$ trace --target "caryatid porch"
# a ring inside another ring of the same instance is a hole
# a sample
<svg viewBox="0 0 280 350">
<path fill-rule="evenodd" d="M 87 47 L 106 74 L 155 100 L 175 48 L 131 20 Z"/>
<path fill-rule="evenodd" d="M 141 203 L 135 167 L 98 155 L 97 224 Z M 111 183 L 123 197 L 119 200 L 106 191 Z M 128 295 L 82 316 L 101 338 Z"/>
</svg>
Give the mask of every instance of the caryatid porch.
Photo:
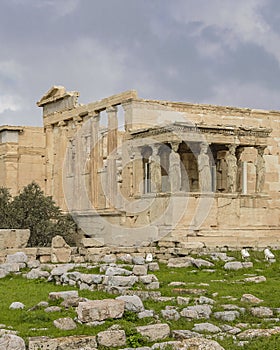
<svg viewBox="0 0 280 350">
<path fill-rule="evenodd" d="M 272 130 L 261 128 L 239 128 L 232 126 L 219 126 L 191 125 L 187 123 L 174 123 L 167 126 L 131 132 L 131 142 L 134 154 L 138 154 L 138 162 L 140 157 L 141 161 L 137 171 L 133 175 L 134 195 L 149 193 L 172 193 L 185 192 L 208 193 L 239 193 L 243 194 L 262 193 L 264 189 L 265 167 L 264 153 L 267 143 L 267 138 Z"/>
</svg>

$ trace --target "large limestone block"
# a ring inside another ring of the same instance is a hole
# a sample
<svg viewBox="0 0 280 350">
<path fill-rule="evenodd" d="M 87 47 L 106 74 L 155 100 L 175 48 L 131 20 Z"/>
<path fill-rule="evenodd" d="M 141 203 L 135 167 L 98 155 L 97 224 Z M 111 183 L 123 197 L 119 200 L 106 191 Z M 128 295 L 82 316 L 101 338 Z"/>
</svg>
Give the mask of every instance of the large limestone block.
<svg viewBox="0 0 280 350">
<path fill-rule="evenodd" d="M 169 259 L 167 267 L 189 267 L 193 265 L 193 258 L 188 256 L 187 257 L 183 257 L 173 258 Z"/>
<path fill-rule="evenodd" d="M 6 263 L 27 263 L 28 259 L 27 255 L 23 252 L 16 252 L 15 254 L 7 255 L 6 259 Z"/>
<path fill-rule="evenodd" d="M 65 241 L 62 236 L 56 236 L 52 239 L 51 254 L 51 262 L 56 263 L 66 263 L 71 261 L 71 252 L 72 252 L 71 248 Z"/>
<path fill-rule="evenodd" d="M 107 299 L 102 300 L 93 300 L 85 302 L 80 302 L 77 309 L 78 319 L 82 322 L 86 323 L 96 321 L 101 321 L 110 318 L 122 318 L 125 308 L 125 303 L 123 300 Z"/>
<path fill-rule="evenodd" d="M 96 336 L 69 336 L 67 337 L 56 338 L 52 339 L 47 337 L 35 337 L 29 338 L 29 350 L 72 350 L 89 349 L 93 350 L 97 349 Z"/>
<path fill-rule="evenodd" d="M 126 343 L 126 338 L 124 330 L 109 330 L 107 331 L 99 332 L 97 335 L 97 341 L 99 345 L 109 347 L 115 347 L 124 346 Z"/>
<path fill-rule="evenodd" d="M 210 305 L 206 304 L 204 305 L 197 305 L 191 306 L 184 308 L 181 312 L 181 316 L 191 319 L 197 319 L 204 318 L 209 319 L 212 312 L 212 308 Z"/>
<path fill-rule="evenodd" d="M 77 298 L 78 296 L 78 291 L 74 290 L 72 290 L 70 291 L 52 292 L 49 293 L 49 298 L 52 300 L 64 299 L 63 300 L 70 298 Z"/>
<path fill-rule="evenodd" d="M 108 285 L 110 286 L 117 287 L 115 286 L 126 287 L 132 287 L 137 281 L 138 283 L 138 277 L 134 276 L 109 276 L 108 279 Z"/>
<path fill-rule="evenodd" d="M 141 312 L 145 309 L 142 301 L 139 296 L 135 295 L 124 295 L 116 298 L 116 300 L 123 300 L 125 303 L 125 310 L 135 312 Z"/>
<path fill-rule="evenodd" d="M 10 249 L 14 248 L 18 249 L 25 248 L 29 239 L 30 235 L 30 230 L 26 229 L 21 229 L 23 230 L 17 229 L 18 230 L 10 229 L 0 229 L 0 250 L 6 249 Z"/>
<path fill-rule="evenodd" d="M 220 347 L 219 343 L 213 340 L 202 338 L 189 338 L 191 339 L 187 339 L 183 340 L 181 349 L 187 349 L 206 350 L 225 350 L 221 345 Z"/>
<path fill-rule="evenodd" d="M 105 245 L 101 242 L 93 238 L 88 238 L 84 237 L 83 239 L 82 237 L 81 243 L 83 247 L 88 248 L 99 248 L 104 246 Z"/>
<path fill-rule="evenodd" d="M 26 349 L 24 340 L 21 338 L 15 335 L 11 334 L 4 334 L 0 339 L 0 350 L 24 350 Z"/>
<path fill-rule="evenodd" d="M 166 338 L 167 337 L 170 335 L 170 329 L 168 324 L 167 324 L 161 323 L 163 324 L 155 324 L 144 326 L 140 326 L 136 328 L 137 332 L 139 332 L 143 337 L 147 337 L 149 340 L 150 341 L 154 341 Z"/>
</svg>

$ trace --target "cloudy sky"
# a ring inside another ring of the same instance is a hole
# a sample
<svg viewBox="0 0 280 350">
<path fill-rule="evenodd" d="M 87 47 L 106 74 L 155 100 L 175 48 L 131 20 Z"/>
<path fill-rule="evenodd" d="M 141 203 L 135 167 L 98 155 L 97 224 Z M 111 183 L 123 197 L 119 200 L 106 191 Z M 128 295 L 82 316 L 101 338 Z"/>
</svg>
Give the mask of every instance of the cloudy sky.
<svg viewBox="0 0 280 350">
<path fill-rule="evenodd" d="M 0 0 L 0 124 L 27 125 L 42 125 L 41 110 L 35 104 L 52 85 L 63 85 L 70 91 L 80 91 L 79 103 L 88 103 L 121 91 L 136 89 L 140 97 L 146 98 L 237 106 L 255 108 L 280 110 L 280 0 L 274 0 L 8 0 Z"/>
</svg>

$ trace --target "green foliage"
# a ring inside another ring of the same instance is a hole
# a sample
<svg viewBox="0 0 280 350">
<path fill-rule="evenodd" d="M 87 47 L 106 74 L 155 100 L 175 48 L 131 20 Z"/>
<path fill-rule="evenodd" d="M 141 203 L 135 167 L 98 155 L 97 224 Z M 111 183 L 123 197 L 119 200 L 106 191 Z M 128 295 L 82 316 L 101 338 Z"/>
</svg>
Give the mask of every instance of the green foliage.
<svg viewBox="0 0 280 350">
<path fill-rule="evenodd" d="M 136 323 L 138 321 L 138 317 L 136 313 L 131 311 L 127 311 L 127 309 L 124 313 L 123 318 L 128 321 L 134 323 Z"/>
<path fill-rule="evenodd" d="M 8 189 L 6 188 L 0 187 L 0 222 L 1 228 L 5 229 L 10 228 L 13 221 L 13 218 L 11 214 L 10 206 L 12 198 L 12 197 Z"/>
<path fill-rule="evenodd" d="M 32 181 L 32 183 L 24 187 L 20 194 L 16 196 L 12 199 L 8 190 L 3 187 L 0 191 L 0 208 L 1 212 L 0 221 L 1 228 L 26 229 L 30 229 L 30 238 L 28 244 L 30 246 L 49 246 L 53 237 L 57 235 L 61 235 L 65 238 L 66 242 L 72 245 L 75 243 L 73 237 L 77 226 L 70 215 L 64 215 L 59 207 L 57 207 L 51 196 L 45 196 L 39 185 Z"/>
<path fill-rule="evenodd" d="M 126 331 L 127 339 L 127 343 L 130 347 L 134 348 L 141 347 L 146 344 L 146 339 L 139 333 L 137 332 L 135 328 L 133 328 L 131 329 Z"/>
</svg>

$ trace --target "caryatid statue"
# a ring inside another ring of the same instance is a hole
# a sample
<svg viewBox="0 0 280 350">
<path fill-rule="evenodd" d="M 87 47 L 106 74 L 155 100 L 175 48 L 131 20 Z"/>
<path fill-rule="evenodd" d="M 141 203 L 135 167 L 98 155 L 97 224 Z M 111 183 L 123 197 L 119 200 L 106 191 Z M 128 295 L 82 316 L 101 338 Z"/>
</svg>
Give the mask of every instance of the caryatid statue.
<svg viewBox="0 0 280 350">
<path fill-rule="evenodd" d="M 154 144 L 152 147 L 152 152 L 153 152 L 150 158 L 151 160 L 151 178 L 152 192 L 156 192 L 157 193 L 161 192 L 161 186 L 162 188 L 161 181 L 161 168 L 159 151 L 161 144 Z"/>
<path fill-rule="evenodd" d="M 200 153 L 197 160 L 198 162 L 199 182 L 200 191 L 203 192 L 211 192 L 212 188 L 212 184 L 211 171 L 210 166 L 209 157 L 207 153 L 208 145 L 204 142 L 200 144 Z"/>
<path fill-rule="evenodd" d="M 256 169 L 256 182 L 255 191 L 258 193 L 262 192 L 264 187 L 265 175 L 265 161 L 263 156 L 264 154 L 264 147 L 258 147 L 257 150 L 258 152 L 256 161 L 255 165 Z"/>
<path fill-rule="evenodd" d="M 169 175 L 171 191 L 173 193 L 179 192 L 181 189 L 181 161 L 179 153 L 177 152 L 179 147 L 179 143 L 175 142 L 171 143 L 172 150 L 169 157 Z"/>
<path fill-rule="evenodd" d="M 235 154 L 236 146 L 234 145 L 228 145 L 229 151 L 226 157 L 226 161 L 228 170 L 227 177 L 227 191 L 230 193 L 236 192 L 237 178 L 237 159 Z"/>
</svg>

